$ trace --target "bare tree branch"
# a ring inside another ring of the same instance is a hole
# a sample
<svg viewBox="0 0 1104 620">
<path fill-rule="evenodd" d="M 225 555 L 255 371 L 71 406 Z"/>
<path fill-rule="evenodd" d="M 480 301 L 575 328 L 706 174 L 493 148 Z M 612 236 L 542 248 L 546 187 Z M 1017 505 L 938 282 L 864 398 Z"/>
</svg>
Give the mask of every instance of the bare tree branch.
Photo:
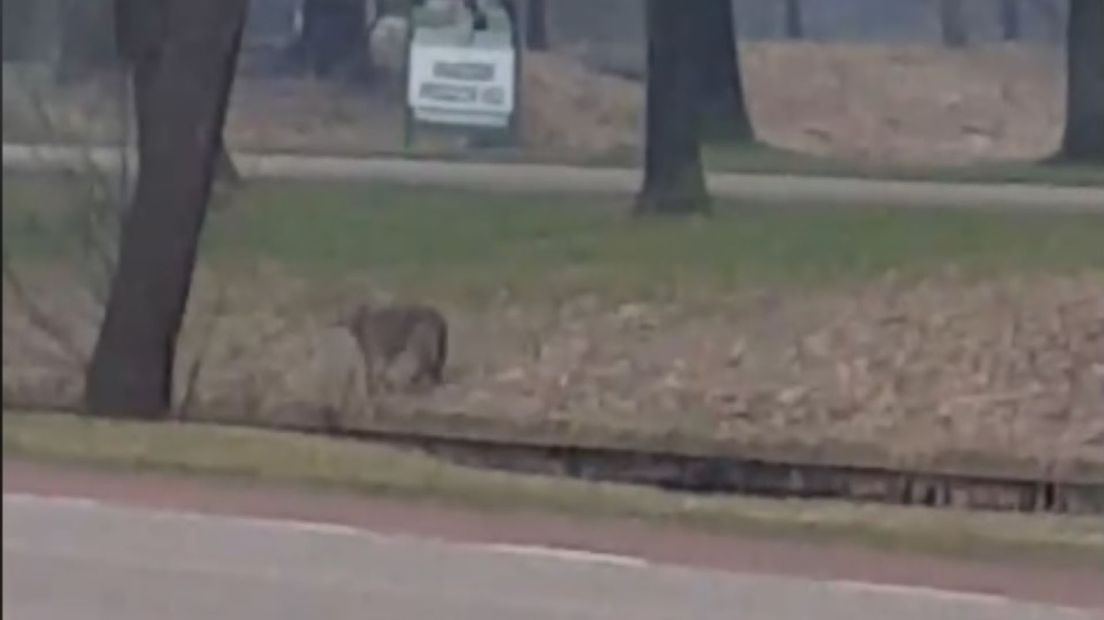
<svg viewBox="0 0 1104 620">
<path fill-rule="evenodd" d="M 2 261 L 3 277 L 13 297 L 24 309 L 28 322 L 37 330 L 46 336 L 56 345 L 69 356 L 68 362 L 82 369 L 86 366 L 89 360 L 88 353 L 82 350 L 71 333 L 41 305 L 29 291 L 18 274 L 14 269 L 5 250 Z"/>
</svg>

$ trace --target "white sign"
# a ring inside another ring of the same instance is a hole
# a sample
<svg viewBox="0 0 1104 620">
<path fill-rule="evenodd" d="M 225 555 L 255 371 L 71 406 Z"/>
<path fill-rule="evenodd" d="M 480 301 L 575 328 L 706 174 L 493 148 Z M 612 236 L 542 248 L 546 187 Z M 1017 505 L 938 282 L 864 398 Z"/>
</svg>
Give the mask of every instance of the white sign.
<svg viewBox="0 0 1104 620">
<path fill-rule="evenodd" d="M 508 45 L 500 47 L 487 45 L 469 46 L 424 42 L 416 36 L 411 47 L 408 88 L 408 103 L 417 121 L 444 124 L 483 127 L 507 127 L 514 109 L 515 99 L 515 51 Z"/>
</svg>

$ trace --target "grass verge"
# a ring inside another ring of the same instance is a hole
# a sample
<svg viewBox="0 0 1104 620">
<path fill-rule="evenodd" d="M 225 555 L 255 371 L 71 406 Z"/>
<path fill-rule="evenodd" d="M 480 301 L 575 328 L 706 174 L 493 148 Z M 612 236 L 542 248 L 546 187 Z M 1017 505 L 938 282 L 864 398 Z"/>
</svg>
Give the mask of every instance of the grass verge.
<svg viewBox="0 0 1104 620">
<path fill-rule="evenodd" d="M 710 220 L 642 221 L 626 219 L 625 205 L 613 199 L 580 197 L 569 202 L 558 196 L 489 194 L 481 192 L 354 183 L 254 182 L 242 189 L 233 208 L 213 213 L 205 232 L 203 254 L 207 260 L 270 260 L 313 276 L 366 273 L 389 285 L 433 289 L 439 297 L 495 294 L 504 291 L 547 298 L 582 290 L 629 296 L 666 298 L 686 290 L 721 290 L 747 286 L 824 286 L 879 277 L 887 273 L 923 275 L 949 267 L 975 273 L 1079 270 L 1104 267 L 1104 217 L 1092 214 L 985 213 L 932 210 L 768 208 L 722 202 Z M 78 225 L 63 188 L 47 177 L 9 177 L 4 184 L 4 245 L 11 257 L 50 260 L 80 246 Z"/>
<path fill-rule="evenodd" d="M 157 424 L 96 420 L 63 415 L 4 412 L 3 425 L 4 456 L 124 470 L 160 471 L 327 488 L 370 495 L 433 501 L 471 509 L 501 511 L 539 511 L 584 518 L 629 519 L 723 534 L 777 536 L 817 542 L 843 542 L 878 548 L 974 559 L 1010 559 L 1104 569 L 1104 522 L 1097 518 L 971 513 L 814 501 L 780 501 L 749 498 L 684 496 L 642 488 L 471 470 L 412 453 L 369 444 L 268 431 L 185 424 Z"/>
<path fill-rule="evenodd" d="M 706 172 L 819 177 L 845 179 L 955 183 L 1008 184 L 1064 187 L 1104 187 L 1104 166 L 1049 160 L 1023 160 L 995 161 L 956 165 L 879 164 L 808 154 L 764 144 L 744 145 L 706 145 L 703 153 Z M 246 151 L 285 155 L 331 157 L 395 158 L 416 161 L 439 161 L 465 163 L 560 165 L 593 168 L 641 168 L 643 154 L 636 149 L 624 148 L 603 152 L 580 155 L 574 152 L 532 152 L 513 148 L 499 149 L 492 148 L 464 151 L 430 150 L 369 150 L 328 146 L 318 147 L 242 149 Z"/>
<path fill-rule="evenodd" d="M 954 166 L 920 165 L 897 165 L 866 163 L 810 155 L 764 145 L 755 144 L 734 146 L 716 145 L 707 146 L 704 151 L 705 164 L 711 172 L 796 175 L 820 177 L 958 183 L 1016 184 L 1085 187 L 1104 187 L 1104 166 L 1054 161 L 997 161 Z"/>
</svg>

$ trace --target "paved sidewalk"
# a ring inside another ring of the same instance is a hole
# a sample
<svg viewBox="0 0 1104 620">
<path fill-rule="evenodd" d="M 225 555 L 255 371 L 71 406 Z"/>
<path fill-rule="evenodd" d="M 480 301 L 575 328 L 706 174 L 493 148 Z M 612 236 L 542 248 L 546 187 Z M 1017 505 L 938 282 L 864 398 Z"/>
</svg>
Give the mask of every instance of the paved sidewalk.
<svg viewBox="0 0 1104 620">
<path fill-rule="evenodd" d="M 946 183 L 922 181 L 902 181 L 757 174 L 710 173 L 709 188 L 717 197 L 759 204 L 793 204 L 807 206 L 878 206 L 1080 212 L 1104 212 L 1104 188 L 1003 184 Z M 237 153 L 233 156 L 241 174 L 247 178 L 373 181 L 516 192 L 557 192 L 581 194 L 632 195 L 640 185 L 640 172 L 628 169 L 578 167 L 565 165 L 472 163 L 381 158 L 355 158 Z M 78 169 L 89 161 L 109 170 L 120 164 L 119 151 L 104 147 L 31 146 L 7 144 L 3 145 L 3 166 L 10 170 Z"/>
</svg>

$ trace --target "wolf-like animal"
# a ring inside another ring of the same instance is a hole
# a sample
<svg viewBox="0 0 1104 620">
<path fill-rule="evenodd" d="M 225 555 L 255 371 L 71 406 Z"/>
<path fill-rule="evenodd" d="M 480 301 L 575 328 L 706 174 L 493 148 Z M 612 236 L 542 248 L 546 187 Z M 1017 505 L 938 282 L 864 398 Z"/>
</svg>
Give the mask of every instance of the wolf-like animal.
<svg viewBox="0 0 1104 620">
<path fill-rule="evenodd" d="M 417 304 L 402 304 L 374 307 L 361 303 L 337 322 L 338 326 L 348 329 L 357 343 L 364 360 L 366 372 L 366 386 L 373 394 L 381 388 L 424 388 L 439 385 L 442 381 L 448 353 L 448 326 L 443 314 L 433 307 Z M 408 365 L 397 379 L 394 371 L 401 361 L 406 361 Z"/>
</svg>

